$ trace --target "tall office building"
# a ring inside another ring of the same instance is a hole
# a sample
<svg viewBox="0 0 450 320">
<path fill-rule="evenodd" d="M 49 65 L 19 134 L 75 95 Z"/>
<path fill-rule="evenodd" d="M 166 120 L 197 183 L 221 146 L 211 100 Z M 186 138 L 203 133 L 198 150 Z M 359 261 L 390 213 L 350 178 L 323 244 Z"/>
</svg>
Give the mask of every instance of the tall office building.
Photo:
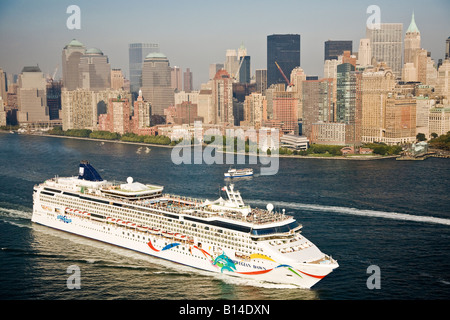
<svg viewBox="0 0 450 320">
<path fill-rule="evenodd" d="M 402 68 L 402 35 L 403 23 L 381 23 L 379 29 L 373 28 L 366 28 L 366 38 L 369 38 L 372 51 L 372 56 L 376 59 L 377 63 L 384 62 L 392 69 L 392 71 L 397 78 L 401 78 Z"/>
<path fill-rule="evenodd" d="M 366 67 L 371 65 L 372 56 L 372 52 L 370 44 L 370 39 L 369 39 L 363 38 L 365 39 L 360 39 L 359 47 L 357 64 L 362 67 Z"/>
<path fill-rule="evenodd" d="M 143 63 L 146 56 L 151 53 L 158 53 L 160 49 L 158 44 L 148 43 L 130 43 L 129 46 L 129 56 L 130 88 L 131 92 L 137 94 L 142 84 L 141 76 L 142 74 Z"/>
<path fill-rule="evenodd" d="M 192 91 L 193 89 L 193 76 L 191 70 L 190 72 L 190 68 L 187 68 L 183 75 L 183 79 L 184 91 L 188 93 Z"/>
<path fill-rule="evenodd" d="M 212 80 L 215 76 L 218 70 L 225 68 L 223 63 L 214 63 L 209 65 L 209 80 Z"/>
<path fill-rule="evenodd" d="M 42 72 L 38 66 L 32 66 L 30 67 L 24 67 L 21 74 L 19 76 L 18 103 L 18 113 L 17 117 L 19 122 L 32 122 L 47 121 L 49 120 L 49 116 L 47 104 L 46 87 L 46 81 Z"/>
<path fill-rule="evenodd" d="M 317 123 L 328 123 L 333 122 L 334 117 L 333 88 L 333 84 L 334 80 L 330 78 L 317 80 L 307 80 L 303 82 L 302 91 L 303 102 L 302 125 L 302 135 L 304 135 L 311 139 L 313 132 L 313 126 Z"/>
<path fill-rule="evenodd" d="M 239 62 L 236 49 L 228 49 L 226 52 L 226 59 L 224 64 L 224 68 L 230 76 L 231 78 L 235 79 L 238 71 L 239 63 Z"/>
<path fill-rule="evenodd" d="M 214 124 L 222 124 L 226 123 L 234 125 L 233 106 L 233 92 L 232 79 L 226 70 L 220 69 L 216 74 L 212 82 L 212 93 L 211 91 L 214 107 L 215 115 Z"/>
<path fill-rule="evenodd" d="M 124 89 L 125 84 L 125 80 L 121 69 L 112 69 L 111 72 L 111 89 L 116 90 Z"/>
<path fill-rule="evenodd" d="M 150 53 L 145 57 L 142 73 L 142 92 L 143 98 L 151 104 L 152 108 L 152 114 L 157 115 L 164 115 L 164 109 L 174 104 L 174 90 L 171 84 L 171 70 L 168 58 L 162 53 Z"/>
<path fill-rule="evenodd" d="M 8 85 L 6 73 L 0 67 L 0 96 L 2 99 L 4 104 L 5 102 L 6 104 L 7 98 Z M 0 105 L 0 111 L 3 111 L 3 105 Z"/>
<path fill-rule="evenodd" d="M 417 50 L 421 49 L 421 39 L 420 32 L 415 22 L 414 14 L 413 12 L 411 22 L 406 32 L 404 43 L 404 63 L 414 63 L 416 52 Z"/>
<path fill-rule="evenodd" d="M 269 87 L 273 84 L 281 83 L 286 84 L 285 80 L 278 68 L 275 62 L 279 65 L 285 76 L 288 78 L 293 69 L 301 65 L 301 59 L 300 55 L 301 45 L 301 39 L 299 34 L 275 34 L 267 36 L 267 87 Z"/>
<path fill-rule="evenodd" d="M 53 120 L 60 119 L 61 101 L 61 95 L 62 81 L 58 81 L 52 80 L 48 82 L 47 81 L 46 91 L 47 99 L 47 103 L 49 115 L 49 120 Z"/>
<path fill-rule="evenodd" d="M 249 95 L 245 97 L 244 106 L 244 120 L 241 125 L 246 124 L 244 125 L 253 126 L 259 128 L 267 118 L 267 104 L 266 97 L 260 93 L 254 92 Z"/>
<path fill-rule="evenodd" d="M 355 119 L 356 95 L 356 77 L 354 73 L 355 68 L 352 64 L 348 63 L 344 63 L 337 66 L 337 87 L 336 122 L 347 123 L 354 123 Z"/>
<path fill-rule="evenodd" d="M 262 93 L 264 96 L 267 88 L 267 70 L 265 69 L 257 69 L 255 72 L 256 88 L 257 92 Z"/>
<path fill-rule="evenodd" d="M 339 40 L 329 40 L 325 42 L 324 47 L 324 62 L 325 60 L 329 60 L 338 59 L 339 55 L 343 55 L 344 51 L 350 51 L 350 55 L 351 54 L 353 49 L 352 45 L 353 45 L 351 40 L 343 40 L 345 41 Z"/>
<path fill-rule="evenodd" d="M 87 50 L 80 58 L 79 67 L 80 76 L 79 83 L 79 87 L 82 88 L 97 91 L 105 90 L 111 87 L 111 69 L 108 58 L 102 51 L 96 48 L 92 48 Z"/>
<path fill-rule="evenodd" d="M 384 63 L 380 63 L 379 65 L 371 70 L 366 70 L 362 75 L 361 85 L 362 105 L 361 132 L 361 140 L 366 143 L 377 142 L 383 142 L 385 137 L 385 130 L 386 126 L 385 122 L 386 106 L 387 97 L 394 89 L 396 81 L 395 80 L 395 76 L 390 68 Z"/>
<path fill-rule="evenodd" d="M 86 48 L 83 44 L 75 39 L 73 39 L 70 43 L 65 46 L 62 52 L 62 66 L 63 86 L 68 90 L 74 90 L 81 87 L 80 81 L 80 77 L 79 66 L 81 57 L 85 54 Z"/>
<path fill-rule="evenodd" d="M 177 93 L 177 91 L 181 91 L 183 90 L 182 83 L 181 68 L 177 66 L 173 66 L 175 67 L 171 67 L 171 86 Z"/>
<path fill-rule="evenodd" d="M 302 109 L 303 104 L 302 87 L 303 81 L 305 81 L 307 76 L 306 75 L 304 71 L 301 67 L 297 67 L 292 70 L 292 71 L 290 75 L 290 81 L 292 85 L 291 89 L 294 94 L 294 95 L 297 100 L 297 117 L 300 121 L 302 119 L 303 107 Z"/>
</svg>

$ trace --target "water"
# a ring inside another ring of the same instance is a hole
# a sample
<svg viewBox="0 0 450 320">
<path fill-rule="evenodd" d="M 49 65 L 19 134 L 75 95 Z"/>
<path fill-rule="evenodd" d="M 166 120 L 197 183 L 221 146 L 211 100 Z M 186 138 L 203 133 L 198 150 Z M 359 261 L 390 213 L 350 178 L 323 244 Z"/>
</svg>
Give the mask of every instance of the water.
<svg viewBox="0 0 450 320">
<path fill-rule="evenodd" d="M 446 158 L 412 162 L 389 159 L 373 161 L 355 161 L 281 158 L 279 173 L 273 176 L 259 176 L 259 165 L 251 165 L 257 174 L 252 178 L 235 180 L 236 188 L 240 190 L 244 200 L 253 206 L 264 207 L 271 201 L 277 210 L 286 209 L 286 214 L 293 215 L 303 224 L 303 234 L 321 249 L 339 262 L 340 267 L 310 290 L 300 289 L 285 285 L 267 284 L 207 273 L 30 223 L 33 185 L 55 176 L 76 176 L 79 160 L 88 159 L 105 179 L 125 181 L 128 175 L 141 182 L 165 185 L 166 192 L 196 197 L 216 199 L 224 182 L 223 174 L 230 165 L 174 165 L 171 161 L 169 148 L 151 147 L 150 153 L 136 153 L 138 146 L 116 143 L 104 143 L 52 137 L 31 136 L 3 133 L 0 137 L 0 300 L 72 299 L 203 300 L 388 300 L 396 299 L 421 300 L 441 300 L 450 298 L 450 195 L 450 163 Z M 67 267 L 77 265 L 81 271 L 81 290 L 70 290 L 67 286 Z M 381 270 L 380 289 L 367 289 L 367 267 L 377 265 Z"/>
</svg>

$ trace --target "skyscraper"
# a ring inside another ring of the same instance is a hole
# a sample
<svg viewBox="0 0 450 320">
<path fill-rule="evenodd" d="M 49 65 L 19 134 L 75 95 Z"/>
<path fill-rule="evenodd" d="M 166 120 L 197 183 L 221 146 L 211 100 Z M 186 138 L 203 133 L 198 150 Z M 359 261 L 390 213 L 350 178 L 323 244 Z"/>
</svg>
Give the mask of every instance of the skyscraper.
<svg viewBox="0 0 450 320">
<path fill-rule="evenodd" d="M 177 92 L 178 91 L 182 91 L 182 85 L 181 68 L 177 66 L 173 66 L 175 67 L 171 67 L 171 85 L 173 89 Z"/>
<path fill-rule="evenodd" d="M 215 115 L 214 124 L 222 124 L 226 123 L 234 125 L 233 106 L 233 91 L 232 80 L 230 76 L 226 70 L 220 69 L 216 74 L 212 82 L 212 96 L 214 107 Z"/>
<path fill-rule="evenodd" d="M 143 64 L 145 57 L 150 53 L 155 53 L 159 52 L 159 45 L 151 43 L 130 43 L 129 46 L 129 61 L 130 83 L 130 88 L 131 92 L 137 94 L 139 90 L 142 85 L 141 77 Z"/>
<path fill-rule="evenodd" d="M 38 66 L 32 66 L 28 67 L 24 67 L 19 77 L 18 104 L 18 122 L 27 122 L 48 121 L 49 117 L 47 104 L 46 87 L 46 81 L 42 72 Z"/>
<path fill-rule="evenodd" d="M 300 43 L 301 39 L 299 34 L 275 34 L 267 36 L 267 87 L 269 87 L 273 84 L 281 83 L 286 84 L 285 80 L 278 68 L 275 62 L 279 65 L 285 76 L 288 78 L 294 68 L 301 65 L 300 54 L 301 45 Z"/>
<path fill-rule="evenodd" d="M 361 66 L 362 67 L 366 67 L 370 65 L 371 65 L 372 53 L 371 47 L 370 44 L 370 39 L 360 39 L 360 41 L 358 53 L 358 59 L 357 64 Z"/>
<path fill-rule="evenodd" d="M 353 49 L 351 40 L 329 40 L 325 42 L 324 47 L 324 61 L 329 60 L 338 59 L 339 56 L 343 54 L 344 51 L 350 51 L 350 55 L 351 54 Z"/>
<path fill-rule="evenodd" d="M 102 51 L 96 48 L 89 49 L 80 57 L 79 68 L 80 77 L 79 82 L 79 87 L 95 91 L 99 91 L 104 90 L 111 87 L 111 68 L 108 59 L 108 57 L 104 55 Z"/>
<path fill-rule="evenodd" d="M 421 41 L 420 32 L 415 22 L 414 14 L 413 12 L 411 22 L 406 32 L 405 38 L 404 41 L 404 63 L 414 63 L 414 60 L 417 49 L 418 51 L 421 47 Z"/>
<path fill-rule="evenodd" d="M 171 85 L 171 70 L 168 58 L 162 53 L 150 53 L 145 58 L 142 71 L 142 92 L 143 98 L 151 104 L 152 108 L 152 114 L 159 115 L 164 115 L 164 109 L 174 104 L 174 90 Z"/>
<path fill-rule="evenodd" d="M 65 46 L 62 53 L 62 64 L 63 86 L 68 90 L 74 90 L 80 87 L 80 79 L 79 66 L 81 57 L 85 54 L 86 48 L 83 44 L 75 39 L 73 39 L 70 43 Z"/>
<path fill-rule="evenodd" d="M 257 92 L 262 93 L 264 96 L 267 88 L 267 70 L 265 69 L 257 69 L 255 72 L 256 84 L 256 88 Z"/>
<path fill-rule="evenodd" d="M 190 92 L 193 90 L 193 76 L 191 70 L 190 72 L 190 68 L 187 68 L 183 75 L 184 89 L 184 91 L 189 93 Z"/>
<path fill-rule="evenodd" d="M 366 38 L 369 38 L 372 51 L 372 55 L 378 62 L 385 62 L 392 70 L 392 71 L 397 78 L 401 78 L 402 66 L 402 33 L 403 23 L 381 23 L 379 29 L 373 28 L 366 28 Z"/>
</svg>

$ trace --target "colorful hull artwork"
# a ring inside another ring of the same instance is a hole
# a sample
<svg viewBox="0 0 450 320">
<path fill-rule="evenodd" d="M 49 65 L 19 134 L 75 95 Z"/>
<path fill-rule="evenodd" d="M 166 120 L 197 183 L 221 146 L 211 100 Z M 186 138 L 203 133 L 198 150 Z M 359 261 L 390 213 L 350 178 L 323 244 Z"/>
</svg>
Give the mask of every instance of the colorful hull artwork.
<svg viewBox="0 0 450 320">
<path fill-rule="evenodd" d="M 274 268 L 261 270 L 242 272 L 238 272 L 236 265 L 238 262 L 233 260 L 227 256 L 224 252 L 216 257 L 215 257 L 203 249 L 194 245 L 189 247 L 189 251 L 192 255 L 192 248 L 193 248 L 202 252 L 212 265 L 220 269 L 222 274 L 225 270 L 226 271 L 243 275 L 259 275 L 268 273 L 276 269 L 281 268 L 286 268 L 298 277 L 303 278 L 301 274 L 303 274 L 314 278 L 321 279 L 325 277 L 325 275 L 315 275 L 303 272 L 303 271 L 296 269 L 289 265 L 285 264 L 280 264 Z M 177 246 L 181 245 L 181 243 L 172 243 L 165 246 L 160 250 L 156 249 L 153 245 L 151 241 L 146 244 L 155 252 L 160 252 L 171 249 Z M 260 254 L 252 254 L 250 257 L 251 260 L 256 259 L 263 259 L 271 261 L 277 263 L 272 259 L 264 255 Z"/>
</svg>

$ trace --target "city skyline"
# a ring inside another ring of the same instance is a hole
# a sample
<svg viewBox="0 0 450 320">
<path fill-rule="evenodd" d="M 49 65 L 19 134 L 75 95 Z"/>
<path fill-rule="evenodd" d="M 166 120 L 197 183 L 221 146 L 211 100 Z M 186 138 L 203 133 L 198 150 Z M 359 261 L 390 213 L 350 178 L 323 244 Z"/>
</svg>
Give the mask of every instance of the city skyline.
<svg viewBox="0 0 450 320">
<path fill-rule="evenodd" d="M 73 3 L 66 1 L 55 2 L 45 0 L 36 2 L 20 1 L 0 3 L 0 28 L 5 31 L 0 34 L 0 66 L 8 73 L 19 74 L 24 66 L 39 66 L 45 74 L 52 74 L 58 66 L 57 78 L 62 77 L 61 50 L 74 38 L 80 41 L 88 48 L 98 48 L 108 56 L 112 68 L 120 68 L 129 80 L 129 66 L 128 45 L 135 42 L 156 43 L 168 58 L 171 66 L 178 66 L 184 70 L 189 67 L 193 75 L 194 89 L 198 89 L 200 84 L 208 81 L 209 64 L 224 63 L 227 49 L 237 49 L 243 43 L 251 59 L 251 75 L 255 74 L 255 69 L 266 69 L 267 45 L 267 36 L 273 34 L 301 34 L 301 66 L 307 74 L 322 77 L 324 43 L 328 40 L 353 40 L 353 51 L 357 53 L 359 40 L 365 38 L 366 22 L 371 15 L 366 9 L 371 5 L 379 6 L 381 13 L 381 23 L 403 23 L 403 39 L 413 14 L 421 33 L 422 47 L 430 52 L 436 63 L 445 57 L 445 42 L 449 35 L 450 23 L 446 16 L 450 8 L 448 1 L 438 0 L 429 2 L 417 1 L 399 1 L 392 3 L 385 1 L 346 1 L 342 2 L 324 1 L 313 3 L 302 1 L 254 1 L 246 2 L 228 1 L 226 6 L 221 6 L 219 2 L 197 1 L 186 2 L 176 1 L 154 2 L 130 1 L 125 8 L 122 3 L 99 1 L 94 2 L 80 1 Z M 70 16 L 65 10 L 72 4 L 79 5 L 81 12 L 81 30 L 69 30 L 65 23 Z"/>
</svg>

